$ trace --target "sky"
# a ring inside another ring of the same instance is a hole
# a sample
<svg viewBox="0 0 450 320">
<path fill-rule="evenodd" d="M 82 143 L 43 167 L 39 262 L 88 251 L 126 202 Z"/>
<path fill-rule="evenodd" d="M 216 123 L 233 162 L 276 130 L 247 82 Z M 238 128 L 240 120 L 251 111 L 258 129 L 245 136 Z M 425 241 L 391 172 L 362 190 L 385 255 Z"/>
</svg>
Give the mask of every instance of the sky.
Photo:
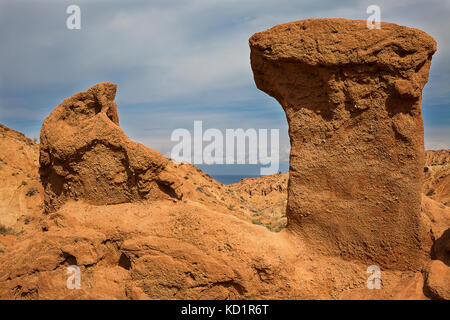
<svg viewBox="0 0 450 320">
<path fill-rule="evenodd" d="M 38 138 L 42 122 L 54 107 L 73 94 L 85 90 L 99 82 L 108 81 L 118 84 L 117 101 L 121 128 L 131 139 L 167 155 L 176 143 L 170 140 L 171 133 L 178 128 L 193 130 L 194 120 L 202 120 L 204 129 L 249 128 L 279 129 L 280 139 L 280 171 L 288 171 L 289 140 L 285 115 L 278 103 L 255 87 L 250 66 L 248 38 L 255 33 L 284 22 L 312 18 L 334 18 L 367 19 L 366 9 L 370 5 L 378 5 L 381 10 L 381 20 L 420 29 L 434 37 L 438 44 L 438 50 L 433 57 L 429 81 L 425 88 L 422 102 L 425 127 L 425 148 L 430 149 L 450 148 L 450 0 L 353 1 L 311 0 L 300 1 L 274 0 L 152 0 L 148 1 L 90 0 L 69 1 L 61 0 L 0 0 L 0 122 L 33 138 Z M 258 175 L 258 166 L 216 166 L 199 166 L 210 174 L 239 174 Z M 70 30 L 66 28 L 67 6 L 77 4 L 81 10 L 81 30 Z"/>
</svg>

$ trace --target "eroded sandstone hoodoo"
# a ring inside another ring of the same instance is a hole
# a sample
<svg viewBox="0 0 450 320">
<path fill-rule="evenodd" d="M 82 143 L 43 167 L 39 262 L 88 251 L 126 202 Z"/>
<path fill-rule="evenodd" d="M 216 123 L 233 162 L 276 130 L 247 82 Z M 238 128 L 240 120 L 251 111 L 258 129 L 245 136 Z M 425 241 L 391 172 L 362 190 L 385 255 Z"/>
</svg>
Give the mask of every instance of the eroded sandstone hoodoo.
<svg viewBox="0 0 450 320">
<path fill-rule="evenodd" d="M 45 192 L 45 208 L 47 212 L 56 210 L 69 199 L 82 199 L 93 204 L 113 204 L 137 201 L 138 200 L 171 197 L 180 198 L 179 185 L 175 178 L 165 170 L 168 160 L 159 153 L 129 139 L 120 128 L 115 100 L 116 84 L 105 82 L 96 85 L 86 91 L 78 93 L 67 99 L 57 106 L 45 120 L 41 128 L 40 147 L 40 173 Z"/>
<path fill-rule="evenodd" d="M 436 41 L 422 31 L 383 22 L 380 29 L 369 30 L 365 22 L 342 19 L 314 19 L 284 24 L 254 35 L 250 39 L 252 69 L 257 87 L 273 97 L 281 104 L 287 116 L 291 145 L 287 216 L 288 228 L 301 234 L 304 241 L 326 254 L 335 254 L 390 268 L 419 269 L 428 254 L 429 244 L 420 219 L 421 193 L 424 159 L 423 125 L 421 109 L 422 89 L 427 82 L 431 58 L 436 49 Z"/>
</svg>

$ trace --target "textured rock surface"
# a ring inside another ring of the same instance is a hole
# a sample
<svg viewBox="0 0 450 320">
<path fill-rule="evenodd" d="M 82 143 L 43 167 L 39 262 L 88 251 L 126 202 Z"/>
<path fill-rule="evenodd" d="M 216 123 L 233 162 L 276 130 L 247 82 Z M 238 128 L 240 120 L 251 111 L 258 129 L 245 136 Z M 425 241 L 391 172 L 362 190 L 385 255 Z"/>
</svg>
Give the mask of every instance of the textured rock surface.
<svg viewBox="0 0 450 320">
<path fill-rule="evenodd" d="M 433 166 L 446 165 L 450 164 L 450 150 L 444 149 L 442 150 L 427 150 L 425 154 L 426 162 L 425 160 L 425 165 L 428 166 Z"/>
<path fill-rule="evenodd" d="M 422 211 L 432 238 L 434 242 L 431 251 L 431 258 L 443 261 L 446 265 L 450 266 L 450 208 L 423 195 L 422 206 Z M 450 289 L 450 283 L 448 285 Z"/>
<path fill-rule="evenodd" d="M 106 82 L 95 85 L 86 91 L 75 94 L 58 105 L 44 121 L 41 131 L 40 158 L 40 173 L 45 192 L 45 207 L 48 212 L 54 211 L 69 199 L 82 199 L 94 204 L 113 204 L 129 202 L 145 199 L 170 198 L 182 198 L 178 191 L 179 185 L 173 176 L 165 170 L 168 160 L 159 153 L 140 144 L 130 141 L 118 125 L 119 121 L 115 101 L 116 85 Z"/>
<path fill-rule="evenodd" d="M 434 260 L 430 262 L 425 271 L 425 278 L 424 291 L 426 295 L 433 299 L 450 300 L 450 267 L 446 265 L 440 260 Z"/>
<path fill-rule="evenodd" d="M 365 282 L 367 278 L 366 265 L 345 261 L 339 258 L 323 256 L 301 245 L 295 236 L 285 232 L 275 233 L 245 221 L 245 209 L 258 208 L 258 212 L 251 212 L 251 219 L 271 219 L 264 208 L 286 199 L 287 174 L 246 179 L 234 185 L 223 186 L 189 164 L 169 164 L 170 170 L 186 179 L 183 188 L 183 201 L 174 202 L 163 200 L 128 203 L 111 206 L 91 206 L 80 201 L 67 203 L 57 212 L 41 216 L 33 228 L 18 237 L 10 235 L 0 237 L 0 299 L 192 299 L 196 298 L 213 299 L 245 298 L 250 299 L 272 298 L 289 299 L 426 299 L 422 291 L 424 281 L 420 272 L 383 271 L 383 290 L 367 290 Z M 443 233 L 449 225 L 450 209 L 424 196 L 423 213 L 427 219 L 434 238 L 441 239 Z M 66 286 L 68 265 L 76 263 L 81 269 L 81 290 L 69 290 Z M 270 228 L 277 227 L 275 218 Z M 439 251 L 439 258 L 445 252 Z"/>
<path fill-rule="evenodd" d="M 367 266 L 335 257 L 323 256 L 307 249 L 290 233 L 285 231 L 274 233 L 261 226 L 251 224 L 230 215 L 212 211 L 200 203 L 180 201 L 157 200 L 145 203 L 127 203 L 110 206 L 94 206 L 80 202 L 68 202 L 59 211 L 47 215 L 33 232 L 19 237 L 0 257 L 0 298 L 5 299 L 338 299 L 342 297 L 357 299 L 424 299 L 423 291 L 410 288 L 422 288 L 423 280 L 419 272 L 383 271 L 383 290 L 366 290 Z M 69 290 L 66 285 L 68 279 L 67 266 L 77 264 L 81 272 L 81 290 Z"/>
<path fill-rule="evenodd" d="M 22 231 L 32 225 L 42 215 L 43 209 L 43 189 L 40 181 L 38 169 L 39 167 L 39 146 L 34 142 L 20 133 L 0 124 L 0 143 L 2 150 L 0 157 L 0 225 L 8 229 L 12 233 L 17 233 Z"/>
<path fill-rule="evenodd" d="M 45 216 L 35 229 L 15 239 L 0 238 L 0 246 L 7 241 L 9 246 L 3 254 L 0 250 L 0 298 L 7 299 L 237 299 L 426 299 L 422 291 L 425 282 L 420 272 L 382 270 L 383 285 L 382 290 L 370 290 L 366 289 L 367 265 L 343 260 L 338 257 L 323 256 L 299 243 L 297 237 L 285 231 L 274 233 L 261 226 L 253 225 L 235 217 L 212 210 L 209 204 L 187 200 L 179 201 L 158 200 L 141 203 L 128 203 L 111 206 L 92 206 L 81 202 L 68 202 L 58 211 Z M 437 202 L 425 197 L 427 205 L 423 207 L 423 213 L 428 218 L 434 235 L 438 236 L 448 224 L 449 208 L 442 206 L 442 211 L 436 211 Z M 81 290 L 67 290 L 67 266 L 77 264 L 81 271 Z"/>
<path fill-rule="evenodd" d="M 265 225 L 269 230 L 278 231 L 285 228 L 287 220 L 286 215 L 288 173 L 282 174 L 276 174 L 254 178 L 243 178 L 240 182 L 230 185 L 229 188 L 232 192 L 231 194 L 236 196 L 240 201 L 240 206 L 249 207 L 252 223 L 256 224 Z"/>
<path fill-rule="evenodd" d="M 421 91 L 427 80 L 432 55 L 436 49 L 436 42 L 423 31 L 382 22 L 380 30 L 367 30 L 366 22 L 341 19 L 320 19 L 294 22 L 277 26 L 264 32 L 257 33 L 250 38 L 251 62 L 257 87 L 277 99 L 286 113 L 291 141 L 290 170 L 287 213 L 288 228 L 301 234 L 306 243 L 326 254 L 334 254 L 349 258 L 355 258 L 370 264 L 375 263 L 386 268 L 419 269 L 426 258 L 428 244 L 420 219 L 421 193 L 424 166 L 423 125 L 421 110 Z"/>
<path fill-rule="evenodd" d="M 428 151 L 427 150 L 425 155 L 426 159 L 424 171 L 424 178 L 423 193 L 429 197 L 442 203 L 445 205 L 450 207 L 450 150 L 432 150 Z"/>
</svg>

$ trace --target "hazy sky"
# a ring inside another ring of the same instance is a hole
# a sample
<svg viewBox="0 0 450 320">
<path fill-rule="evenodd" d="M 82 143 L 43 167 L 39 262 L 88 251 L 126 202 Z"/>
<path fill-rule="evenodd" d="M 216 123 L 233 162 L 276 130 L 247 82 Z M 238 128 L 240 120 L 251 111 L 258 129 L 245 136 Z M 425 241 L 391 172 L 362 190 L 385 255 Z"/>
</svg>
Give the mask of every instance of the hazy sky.
<svg viewBox="0 0 450 320">
<path fill-rule="evenodd" d="M 269 28 L 277 24 L 301 19 L 332 17 L 359 19 L 367 19 L 366 8 L 373 3 L 381 7 L 381 20 L 422 29 L 438 41 L 438 50 L 433 58 L 429 82 L 424 90 L 423 107 L 426 149 L 450 148 L 450 0 L 353 1 L 309 0 L 304 1 L 260 0 L 120 1 L 116 0 L 88 1 L 42 1 L 0 0 L 0 122 L 31 137 L 38 137 L 41 124 L 50 111 L 64 99 L 99 82 L 110 81 L 118 84 L 117 100 L 121 126 L 131 138 L 167 155 L 175 143 L 170 141 L 170 133 L 178 127 L 192 130 L 194 120 L 203 120 L 203 128 L 280 128 L 281 158 L 286 170 L 289 150 L 286 118 L 278 103 L 255 87 L 250 67 L 248 39 L 252 34 Z M 81 30 L 67 30 L 66 25 L 66 9 L 71 3 L 81 7 Z"/>
</svg>

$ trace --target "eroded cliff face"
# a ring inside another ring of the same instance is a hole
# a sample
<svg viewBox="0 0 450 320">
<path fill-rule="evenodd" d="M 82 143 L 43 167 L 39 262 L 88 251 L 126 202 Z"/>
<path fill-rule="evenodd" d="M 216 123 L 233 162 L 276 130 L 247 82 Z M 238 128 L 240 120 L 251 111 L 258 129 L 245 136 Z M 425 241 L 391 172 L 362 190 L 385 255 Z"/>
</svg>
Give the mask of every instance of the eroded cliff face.
<svg viewBox="0 0 450 320">
<path fill-rule="evenodd" d="M 424 178 L 423 193 L 429 197 L 449 207 L 450 207 L 450 150 L 430 150 L 425 153 L 426 161 L 424 171 Z"/>
<path fill-rule="evenodd" d="M 0 124 L 0 144 L 1 148 L 0 161 L 0 238 L 2 233 L 18 234 L 37 222 L 42 215 L 43 207 L 43 189 L 40 182 L 38 170 L 39 166 L 39 146 L 34 142 L 20 133 Z M 2 247 L 0 243 L 0 252 Z"/>
<path fill-rule="evenodd" d="M 280 25 L 252 36 L 249 41 L 251 49 L 251 63 L 257 87 L 278 100 L 286 113 L 291 143 L 287 214 L 288 228 L 299 233 L 307 243 L 321 252 L 377 264 L 387 268 L 419 269 L 426 258 L 429 244 L 420 216 L 421 192 L 424 162 L 423 125 L 421 107 L 422 89 L 427 82 L 431 58 L 436 49 L 436 41 L 422 31 L 383 22 L 380 30 L 368 30 L 366 22 L 341 19 L 313 19 Z"/>
<path fill-rule="evenodd" d="M 108 82 L 95 85 L 86 91 L 75 94 L 58 105 L 45 120 L 41 129 L 40 160 L 40 175 L 45 191 L 45 207 L 47 212 L 55 211 L 69 199 L 82 200 L 99 205 L 124 203 L 147 199 L 181 198 L 178 180 L 165 170 L 169 161 L 158 152 L 130 140 L 120 128 L 115 99 L 116 85 Z"/>
</svg>

